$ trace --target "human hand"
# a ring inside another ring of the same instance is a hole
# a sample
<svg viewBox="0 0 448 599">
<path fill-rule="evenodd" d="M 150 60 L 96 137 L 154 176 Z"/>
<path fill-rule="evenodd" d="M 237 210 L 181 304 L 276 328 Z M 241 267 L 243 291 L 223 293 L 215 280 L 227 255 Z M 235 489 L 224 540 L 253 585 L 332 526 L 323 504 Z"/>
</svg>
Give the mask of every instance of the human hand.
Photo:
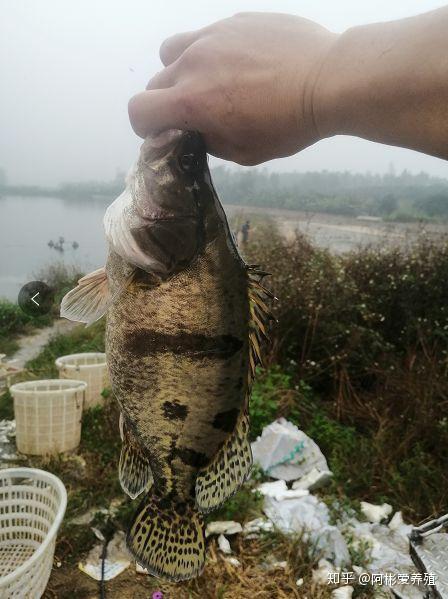
<svg viewBox="0 0 448 599">
<path fill-rule="evenodd" d="M 129 103 L 130 120 L 135 132 L 142 137 L 169 128 L 197 130 L 203 134 L 209 153 L 246 165 L 257 164 L 271 159 L 293 154 L 320 139 L 314 93 L 322 66 L 338 36 L 315 23 L 299 17 L 283 14 L 261 13 L 241 13 L 197 31 L 175 35 L 162 44 L 160 55 L 165 68 L 150 80 L 145 91 L 134 96 Z M 323 86 L 319 85 L 320 100 L 324 92 Z"/>
</svg>

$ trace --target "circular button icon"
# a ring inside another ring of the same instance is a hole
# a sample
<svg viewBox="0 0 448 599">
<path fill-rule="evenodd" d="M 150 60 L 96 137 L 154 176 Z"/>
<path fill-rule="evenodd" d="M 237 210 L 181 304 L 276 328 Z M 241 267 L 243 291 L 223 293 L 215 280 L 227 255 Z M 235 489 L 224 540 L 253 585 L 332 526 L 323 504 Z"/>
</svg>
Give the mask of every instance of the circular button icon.
<svg viewBox="0 0 448 599">
<path fill-rule="evenodd" d="M 51 311 L 53 305 L 54 295 L 54 290 L 45 283 L 41 281 L 31 281 L 23 286 L 20 291 L 18 297 L 18 303 L 21 309 L 27 314 L 33 316 L 45 315 Z"/>
</svg>

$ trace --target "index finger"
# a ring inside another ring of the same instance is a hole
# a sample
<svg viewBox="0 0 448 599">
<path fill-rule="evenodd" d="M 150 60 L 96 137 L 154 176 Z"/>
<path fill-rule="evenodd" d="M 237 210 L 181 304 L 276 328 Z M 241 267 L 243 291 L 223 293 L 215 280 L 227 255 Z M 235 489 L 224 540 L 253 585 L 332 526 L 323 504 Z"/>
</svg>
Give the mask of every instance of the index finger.
<svg viewBox="0 0 448 599">
<path fill-rule="evenodd" d="M 129 117 L 131 122 L 132 127 L 136 134 L 143 138 L 150 134 L 154 134 L 167 129 L 179 129 L 184 130 L 197 128 L 195 116 L 193 112 L 188 109 L 188 101 L 177 86 L 173 87 L 144 91 L 137 94 L 130 99 L 128 106 Z"/>
<path fill-rule="evenodd" d="M 159 51 L 160 58 L 165 67 L 176 61 L 183 53 L 187 48 L 200 38 L 202 34 L 202 30 L 180 33 L 174 35 L 166 39 L 162 44 Z"/>
</svg>

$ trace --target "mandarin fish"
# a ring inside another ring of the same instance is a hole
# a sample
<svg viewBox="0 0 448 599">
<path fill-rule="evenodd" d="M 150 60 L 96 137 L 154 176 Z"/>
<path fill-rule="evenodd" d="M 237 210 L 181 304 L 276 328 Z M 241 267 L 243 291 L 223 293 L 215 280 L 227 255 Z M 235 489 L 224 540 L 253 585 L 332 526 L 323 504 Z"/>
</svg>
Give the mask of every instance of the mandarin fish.
<svg viewBox="0 0 448 599">
<path fill-rule="evenodd" d="M 261 349 L 268 336 L 269 312 L 267 302 L 270 294 L 262 284 L 264 273 L 255 266 L 248 266 L 239 254 L 222 207 L 212 183 L 203 141 L 199 133 L 171 130 L 144 140 L 138 161 L 128 176 L 125 191 L 108 207 L 103 221 L 109 250 L 106 266 L 82 278 L 61 302 L 61 316 L 88 324 L 106 315 L 106 352 L 113 394 L 119 404 L 122 447 L 118 470 L 122 489 L 133 499 L 141 497 L 127 535 L 127 545 L 137 561 L 152 574 L 174 581 L 186 580 L 201 574 L 205 560 L 204 514 L 217 508 L 239 489 L 250 473 L 252 458 L 249 440 L 248 400 L 256 367 L 261 361 Z"/>
</svg>

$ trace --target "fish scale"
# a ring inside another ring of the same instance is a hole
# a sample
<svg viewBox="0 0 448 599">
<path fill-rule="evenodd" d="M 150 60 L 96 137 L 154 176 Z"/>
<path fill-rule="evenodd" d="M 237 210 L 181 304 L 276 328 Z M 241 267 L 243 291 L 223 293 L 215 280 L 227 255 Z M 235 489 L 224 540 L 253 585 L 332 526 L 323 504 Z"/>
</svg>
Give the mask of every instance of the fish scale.
<svg viewBox="0 0 448 599">
<path fill-rule="evenodd" d="M 149 459 L 156 463 L 152 468 L 155 479 L 155 492 L 163 494 L 164 490 L 158 483 L 156 473 L 159 469 L 158 462 L 171 464 L 169 476 L 164 468 L 163 482 L 183 496 L 189 495 L 194 487 L 196 470 L 207 462 L 202 459 L 214 456 L 236 424 L 236 416 L 230 431 L 228 425 L 221 429 L 214 424 L 217 415 L 236 409 L 238 415 L 246 401 L 249 305 L 247 293 L 247 271 L 238 263 L 231 266 L 227 263 L 236 259 L 225 254 L 225 248 L 214 245 L 191 268 L 147 293 L 144 284 L 130 288 L 109 311 L 107 317 L 107 352 L 114 392 L 137 438 L 148 450 Z M 160 335 L 161 341 L 158 347 L 150 346 L 142 352 L 142 343 L 136 343 L 135 327 L 145 330 L 144 336 L 150 339 L 152 330 Z M 166 403 L 175 401 L 186 408 L 186 417 L 182 419 L 173 418 L 167 419 L 163 407 Z M 219 337 L 227 337 L 240 343 L 228 343 L 230 356 L 226 355 L 219 341 Z M 147 401 L 152 410 L 142 411 L 143 404 L 142 389 L 146 390 Z M 168 338 L 176 337 L 180 340 L 175 352 L 171 350 Z M 130 323 L 126 315 L 130 309 L 140 316 Z M 194 335 L 201 336 L 194 349 L 189 342 Z M 113 256 L 111 268 L 119 257 Z M 161 440 L 156 444 L 151 443 L 155 437 Z M 221 292 L 226 285 L 226 293 Z"/>
</svg>

